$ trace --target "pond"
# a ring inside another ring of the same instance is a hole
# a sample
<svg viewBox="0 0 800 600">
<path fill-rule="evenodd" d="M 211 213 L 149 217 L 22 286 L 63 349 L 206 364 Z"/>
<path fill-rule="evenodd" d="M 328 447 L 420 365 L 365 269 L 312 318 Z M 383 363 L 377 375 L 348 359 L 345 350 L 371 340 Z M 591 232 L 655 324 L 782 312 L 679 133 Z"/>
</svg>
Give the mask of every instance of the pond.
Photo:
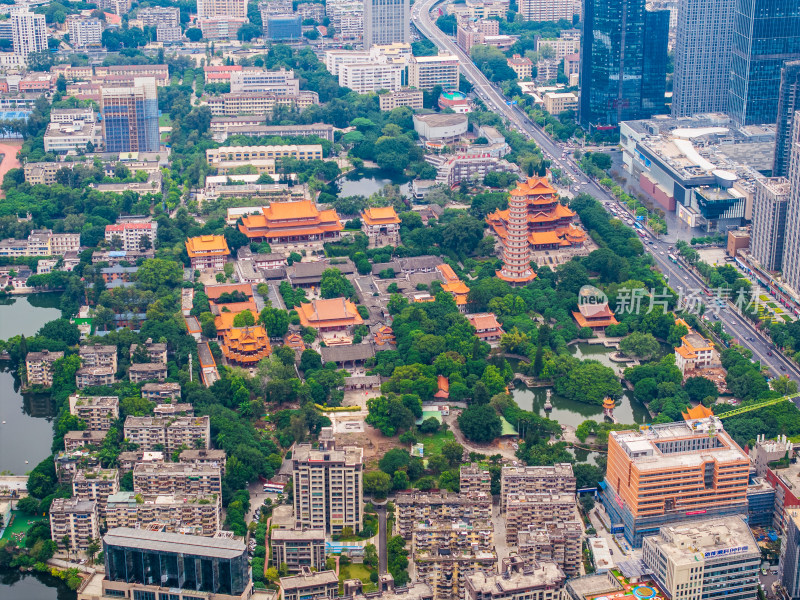
<svg viewBox="0 0 800 600">
<path fill-rule="evenodd" d="M 32 573 L 22 573 L 18 570 L 6 569 L 0 569 L 0 598 L 7 600 L 75 600 L 77 596 L 76 592 L 70 590 L 63 581 L 48 574 Z"/>
<path fill-rule="evenodd" d="M 410 195 L 410 184 L 408 178 L 376 169 L 364 169 L 349 173 L 337 181 L 340 189 L 339 197 L 356 196 L 361 196 L 368 197 L 381 190 L 387 185 L 392 184 L 400 185 L 400 190 L 403 195 Z"/>
<path fill-rule="evenodd" d="M 0 339 L 4 340 L 17 335 L 31 336 L 36 334 L 41 327 L 48 322 L 61 317 L 60 304 L 60 294 L 51 293 L 49 294 L 36 294 L 24 296 L 15 296 L 0 299 Z"/>
</svg>

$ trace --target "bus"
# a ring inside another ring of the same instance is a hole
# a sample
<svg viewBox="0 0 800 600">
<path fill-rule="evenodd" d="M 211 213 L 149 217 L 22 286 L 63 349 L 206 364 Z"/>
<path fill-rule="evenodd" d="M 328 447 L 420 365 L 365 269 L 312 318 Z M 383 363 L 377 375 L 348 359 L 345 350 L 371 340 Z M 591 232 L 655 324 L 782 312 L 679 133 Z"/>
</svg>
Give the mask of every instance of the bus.
<svg viewBox="0 0 800 600">
<path fill-rule="evenodd" d="M 263 485 L 263 492 L 267 493 L 271 493 L 280 494 L 284 492 L 285 486 L 277 483 L 268 482 Z"/>
<path fill-rule="evenodd" d="M 669 253 L 668 256 L 669 260 L 674 263 L 677 263 L 677 259 L 676 258 L 673 254 Z"/>
</svg>

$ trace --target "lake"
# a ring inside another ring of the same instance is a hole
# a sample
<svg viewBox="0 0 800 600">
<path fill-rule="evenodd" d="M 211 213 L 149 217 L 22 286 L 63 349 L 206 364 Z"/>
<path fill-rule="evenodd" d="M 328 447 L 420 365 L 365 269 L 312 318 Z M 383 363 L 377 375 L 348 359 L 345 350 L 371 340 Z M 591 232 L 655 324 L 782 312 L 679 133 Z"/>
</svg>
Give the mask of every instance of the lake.
<svg viewBox="0 0 800 600">
<path fill-rule="evenodd" d="M 15 475 L 24 475 L 49 455 L 53 436 L 51 419 L 55 416 L 49 395 L 22 394 L 19 389 L 19 382 L 5 364 L 0 363 L 0 471 L 9 471 Z M 33 336 L 47 322 L 62 317 L 58 307 L 61 297 L 57 294 L 36 294 L 28 296 L 18 296 L 0 300 L 0 339 L 7 339 L 19 334 Z"/>
<path fill-rule="evenodd" d="M 363 169 L 365 170 L 356 171 L 349 173 L 338 180 L 338 185 L 340 190 L 339 197 L 356 196 L 370 197 L 371 195 L 380 191 L 387 185 L 394 184 L 400 185 L 400 192 L 405 195 L 410 195 L 410 186 L 409 179 L 405 177 L 387 173 L 381 170 L 371 169 Z"/>
<path fill-rule="evenodd" d="M 4 600 L 75 600 L 77 593 L 70 590 L 64 582 L 48 574 L 32 573 L 22 573 L 17 570 L 5 569 L 0 569 L 0 597 Z"/>
<path fill-rule="evenodd" d="M 61 317 L 60 302 L 60 294 L 51 293 L 49 294 L 37 294 L 22 296 L 16 296 L 0 299 L 0 339 L 4 340 L 17 335 L 31 336 L 36 334 L 41 327 L 48 322 Z"/>
</svg>

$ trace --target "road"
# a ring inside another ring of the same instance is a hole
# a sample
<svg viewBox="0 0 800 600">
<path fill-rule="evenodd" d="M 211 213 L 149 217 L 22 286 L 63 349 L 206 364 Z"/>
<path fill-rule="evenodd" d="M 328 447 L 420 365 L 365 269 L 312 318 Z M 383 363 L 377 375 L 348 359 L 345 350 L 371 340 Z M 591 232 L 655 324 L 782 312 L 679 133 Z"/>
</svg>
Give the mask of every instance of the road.
<svg viewBox="0 0 800 600">
<path fill-rule="evenodd" d="M 470 81 L 476 94 L 490 109 L 504 117 L 509 125 L 537 143 L 554 167 L 559 168 L 575 181 L 577 190 L 590 195 L 601 201 L 608 211 L 613 205 L 628 214 L 627 207 L 621 207 L 612 194 L 580 170 L 570 152 L 561 144 L 550 137 L 515 106 L 509 105 L 507 99 L 472 62 L 469 56 L 435 25 L 429 11 L 443 0 L 420 0 L 412 6 L 411 20 L 418 30 L 442 50 L 458 57 L 462 74 Z M 800 381 L 800 371 L 795 363 L 779 352 L 772 352 L 769 340 L 755 329 L 751 323 L 737 314 L 729 303 L 718 312 L 725 332 L 731 335 L 743 346 L 751 350 L 754 358 L 769 369 L 772 376 L 786 374 L 796 381 Z M 680 268 L 668 259 L 670 242 L 648 235 L 645 250 L 652 255 L 659 270 L 666 275 L 671 286 L 677 293 L 681 288 L 686 292 L 695 290 L 701 293 L 705 285 L 697 274 L 685 268 Z"/>
<path fill-rule="evenodd" d="M 388 571 L 388 553 L 387 546 L 388 542 L 387 523 L 387 501 L 379 502 L 372 502 L 375 507 L 379 522 L 379 542 L 378 546 L 379 566 L 379 574 L 386 574 Z"/>
</svg>

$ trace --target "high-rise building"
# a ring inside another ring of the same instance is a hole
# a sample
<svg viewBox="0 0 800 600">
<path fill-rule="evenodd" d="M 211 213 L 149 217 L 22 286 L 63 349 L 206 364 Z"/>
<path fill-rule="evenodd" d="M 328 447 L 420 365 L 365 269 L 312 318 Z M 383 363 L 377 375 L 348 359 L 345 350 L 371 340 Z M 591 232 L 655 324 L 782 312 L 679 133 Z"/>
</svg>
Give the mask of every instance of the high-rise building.
<svg viewBox="0 0 800 600">
<path fill-rule="evenodd" d="M 11 18 L 13 49 L 14 53 L 25 58 L 31 53 L 40 52 L 44 52 L 48 50 L 47 29 L 45 19 L 45 15 L 32 13 L 24 9 L 21 9 L 12 11 Z"/>
<path fill-rule="evenodd" d="M 580 121 L 583 126 L 596 128 L 615 127 L 622 121 L 649 117 L 662 110 L 666 81 L 667 29 L 663 25 L 663 18 L 655 15 L 648 16 L 645 7 L 645 0 L 586 0 L 584 7 L 583 32 L 581 46 L 581 84 Z"/>
<path fill-rule="evenodd" d="M 788 172 L 790 159 L 791 137 L 795 113 L 800 110 L 800 60 L 784 62 L 781 72 L 781 80 L 778 103 L 778 110 L 776 132 L 776 141 L 773 171 L 773 177 L 785 177 Z"/>
<path fill-rule="evenodd" d="M 106 152 L 155 152 L 159 151 L 158 104 L 155 78 L 135 78 L 133 87 L 104 88 L 101 97 L 101 109 Z"/>
<path fill-rule="evenodd" d="M 508 496 L 514 494 L 557 493 L 574 494 L 576 490 L 576 480 L 571 463 L 559 463 L 551 466 L 530 466 L 502 467 L 500 480 L 501 488 L 500 508 L 502 512 L 506 510 Z"/>
<path fill-rule="evenodd" d="M 220 16 L 246 18 L 247 16 L 247 0 L 197 0 L 197 18 L 201 20 Z"/>
<path fill-rule="evenodd" d="M 72 15 L 67 20 L 67 25 L 69 33 L 69 42 L 74 47 L 83 48 L 92 45 L 100 46 L 103 27 L 99 19 Z"/>
<path fill-rule="evenodd" d="M 781 548 L 781 553 L 779 569 L 782 584 L 785 589 L 786 597 L 792 600 L 800 599 L 800 510 L 794 508 L 786 510 L 787 521 L 786 526 L 786 533 Z"/>
<path fill-rule="evenodd" d="M 763 268 L 769 271 L 780 271 L 782 267 L 787 210 L 789 195 L 789 181 L 784 177 L 757 178 L 753 205 L 751 245 L 750 252 Z"/>
<path fill-rule="evenodd" d="M 800 59 L 800 2 L 796 0 L 736 0 L 733 25 L 731 72 L 728 105 L 728 113 L 737 124 L 745 125 L 776 122 L 782 65 L 786 60 Z"/>
<path fill-rule="evenodd" d="M 572 0 L 519 0 L 518 4 L 519 14 L 523 20 L 537 22 L 556 22 L 560 20 L 565 20 L 572 21 L 575 7 L 575 2 Z"/>
<path fill-rule="evenodd" d="M 749 458 L 725 431 L 719 418 L 709 417 L 681 422 L 655 425 L 642 430 L 612 432 L 609 437 L 608 469 L 601 492 L 601 498 L 613 528 L 618 528 L 633 546 L 640 546 L 644 536 L 657 534 L 661 527 L 698 519 L 746 514 L 748 509 L 746 496 L 748 483 Z"/>
<path fill-rule="evenodd" d="M 360 530 L 362 525 L 363 497 L 363 449 L 358 447 L 344 447 L 338 450 L 334 447 L 332 433 L 324 428 L 322 434 L 327 439 L 317 448 L 308 443 L 297 444 L 292 458 L 295 528 L 324 529 L 332 533 L 340 533 L 344 527 L 349 527 L 356 532 Z"/>
<path fill-rule="evenodd" d="M 716 599 L 747 600 L 758 596 L 759 581 L 758 572 L 761 559 L 761 551 L 742 515 L 662 527 L 658 534 L 645 539 L 643 545 L 643 561 L 652 571 L 656 581 L 668 597 L 684 600 Z"/>
<path fill-rule="evenodd" d="M 680 0 L 678 6 L 673 84 L 672 115 L 676 118 L 711 112 L 725 112 L 727 108 L 727 92 L 729 84 L 734 5 L 736 0 Z"/>
<path fill-rule="evenodd" d="M 437 56 L 411 57 L 408 66 L 408 86 L 415 88 L 429 91 L 439 85 L 444 91 L 457 90 L 459 83 L 459 59 L 453 55 L 442 54 Z"/>
<path fill-rule="evenodd" d="M 786 231 L 797 232 L 800 225 L 800 112 L 796 112 L 789 146 L 790 158 L 790 164 L 787 177 L 790 187 L 786 224 Z M 795 290 L 800 289 L 800 236 L 790 235 L 785 238 L 783 262 L 783 276 L 788 285 Z"/>
<path fill-rule="evenodd" d="M 50 517 L 51 537 L 59 546 L 63 546 L 65 541 L 70 550 L 85 550 L 92 540 L 99 538 L 99 520 L 96 502 L 74 498 L 56 498 L 52 502 L 49 512 Z"/>
<path fill-rule="evenodd" d="M 410 43 L 410 0 L 364 0 L 364 32 L 363 43 L 365 50 L 374 45 L 382 45 L 396 43 Z"/>
</svg>

